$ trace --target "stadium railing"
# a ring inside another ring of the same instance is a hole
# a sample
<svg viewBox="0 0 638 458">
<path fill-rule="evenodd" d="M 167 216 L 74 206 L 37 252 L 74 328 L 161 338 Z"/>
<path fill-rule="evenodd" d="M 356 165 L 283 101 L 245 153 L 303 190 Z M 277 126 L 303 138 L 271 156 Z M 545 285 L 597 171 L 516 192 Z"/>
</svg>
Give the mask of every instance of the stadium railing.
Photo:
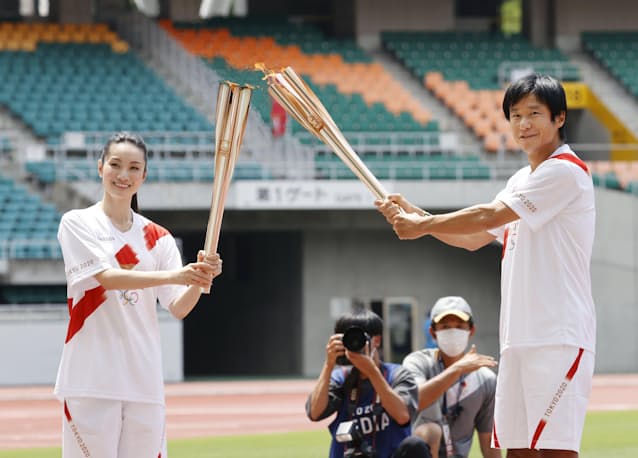
<svg viewBox="0 0 638 458">
<path fill-rule="evenodd" d="M 188 88 L 201 102 L 201 106 L 206 108 L 211 120 L 216 106 L 217 92 L 216 82 L 223 80 L 215 71 L 204 64 L 201 59 L 187 52 L 153 21 L 141 14 L 135 13 L 128 16 L 122 16 L 118 18 L 117 25 L 118 34 L 127 40 L 131 45 L 142 57 L 158 63 L 167 71 L 175 81 L 188 81 Z M 250 110 L 246 130 L 244 143 L 266 145 L 272 143 L 272 138 L 269 126 L 265 124 L 260 115 L 254 110 Z"/>
<path fill-rule="evenodd" d="M 526 73 L 541 73 L 550 74 L 562 81 L 577 81 L 581 79 L 577 68 L 573 63 L 569 62 L 555 60 L 547 61 L 532 61 L 520 60 L 518 61 L 504 61 L 499 64 L 497 73 L 498 83 L 501 87 L 508 84 L 513 80 L 517 79 Z"/>
</svg>

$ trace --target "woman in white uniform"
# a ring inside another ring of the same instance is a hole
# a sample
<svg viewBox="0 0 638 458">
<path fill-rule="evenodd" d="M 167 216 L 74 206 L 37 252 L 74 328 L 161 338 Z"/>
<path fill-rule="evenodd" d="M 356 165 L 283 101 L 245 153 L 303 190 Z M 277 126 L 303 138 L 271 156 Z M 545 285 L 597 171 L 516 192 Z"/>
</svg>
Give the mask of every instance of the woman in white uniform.
<svg viewBox="0 0 638 458">
<path fill-rule="evenodd" d="M 86 209 L 68 211 L 62 218 L 58 234 L 65 265 L 70 319 L 54 392 L 63 403 L 63 457 L 150 458 L 166 457 L 165 414 L 159 327 L 156 310 L 157 302 L 179 319 L 186 317 L 199 300 L 202 288 L 210 288 L 213 278 L 221 273 L 222 261 L 217 254 L 207 255 L 201 250 L 196 261 L 184 267 L 174 239 L 167 230 L 137 213 L 137 192 L 147 176 L 147 150 L 142 138 L 128 133 L 117 133 L 108 140 L 97 165 L 104 189 L 101 201 Z"/>
</svg>

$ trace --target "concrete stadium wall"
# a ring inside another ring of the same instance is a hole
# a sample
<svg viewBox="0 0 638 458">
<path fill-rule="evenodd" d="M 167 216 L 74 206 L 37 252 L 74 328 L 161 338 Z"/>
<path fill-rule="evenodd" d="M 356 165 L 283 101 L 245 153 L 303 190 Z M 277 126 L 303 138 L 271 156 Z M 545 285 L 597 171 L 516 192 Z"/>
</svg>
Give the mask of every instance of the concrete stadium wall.
<svg viewBox="0 0 638 458">
<path fill-rule="evenodd" d="M 577 49 L 580 45 L 580 32 L 585 31 L 616 30 L 636 30 L 636 17 L 638 17 L 638 2 L 631 0 L 609 0 L 602 2 L 595 0 L 563 0 L 554 2 L 555 8 L 554 12 L 556 43 L 561 49 Z"/>
<path fill-rule="evenodd" d="M 569 51 L 580 47 L 580 35 L 581 31 L 636 29 L 635 19 L 638 14 L 638 3 L 631 0 L 610 0 L 603 3 L 597 0 L 562 0 L 554 2 L 540 1 L 529 2 L 530 9 L 527 13 L 529 22 L 529 30 L 535 43 L 556 46 Z M 367 48 L 379 47 L 379 32 L 386 30 L 454 30 L 456 26 L 467 28 L 455 18 L 454 2 L 434 0 L 425 1 L 411 0 L 398 0 L 394 2 L 385 2 L 381 0 L 356 0 L 355 15 L 356 33 L 359 44 Z M 553 34 L 555 39 L 546 39 Z"/>
<path fill-rule="evenodd" d="M 44 308 L 39 306 L 23 306 L 0 311 L 0 359 L 2 366 L 0 373 L 0 385 L 34 385 L 55 384 L 58 367 L 67 329 L 68 313 L 66 306 Z M 160 311 L 159 315 L 163 360 L 164 377 L 167 382 L 183 381 L 182 339 L 182 322 L 174 318 L 164 311 Z"/>
<path fill-rule="evenodd" d="M 399 241 L 388 226 L 380 230 L 338 231 L 321 231 L 307 232 L 305 237 L 304 296 L 304 375 L 316 375 L 321 368 L 325 355 L 325 344 L 332 333 L 335 317 L 331 315 L 330 305 L 332 298 L 351 297 L 366 300 L 381 300 L 387 297 L 412 297 L 427 311 L 440 296 L 457 295 L 465 297 L 473 308 L 477 330 L 474 340 L 480 352 L 496 356 L 498 352 L 499 264 L 501 249 L 499 245 L 491 245 L 473 253 L 450 247 L 430 238 L 413 241 Z"/>
<path fill-rule="evenodd" d="M 592 263 L 593 294 L 597 309 L 597 329 L 598 333 L 596 367 L 597 372 L 638 372 L 638 334 L 635 330 L 638 326 L 638 293 L 636 285 L 638 284 L 638 201 L 636 197 L 612 191 L 598 190 L 596 195 L 597 215 L 596 235 Z"/>
<path fill-rule="evenodd" d="M 335 322 L 330 307 L 334 298 L 357 298 L 368 301 L 380 300 L 386 297 L 412 297 L 426 309 L 441 295 L 457 294 L 466 297 L 474 309 L 477 323 L 476 343 L 480 351 L 495 355 L 498 350 L 499 261 L 500 246 L 492 245 L 474 253 L 449 247 L 431 238 L 414 241 L 399 241 L 381 216 L 369 206 L 359 210 L 242 210 L 237 207 L 231 187 L 222 231 L 253 233 L 276 230 L 299 231 L 302 235 L 302 327 L 299 339 L 302 355 L 301 375 L 314 376 L 319 372 L 323 360 L 325 344 Z M 638 282 L 638 198 L 621 192 L 597 189 L 597 230 L 592 263 L 593 292 L 598 312 L 598 350 L 596 370 L 601 373 L 620 372 L 638 372 L 638 294 L 635 286 Z M 11 370 L 0 375 L 0 383 L 50 383 L 54 379 L 66 325 L 66 311 L 54 320 L 33 320 L 23 315 L 23 321 L 9 320 L 4 312 L 0 317 L 0 356 Z M 402 193 L 419 205 L 437 212 L 491 199 L 503 182 L 393 182 L 388 182 L 387 188 Z M 204 230 L 207 218 L 205 198 L 197 210 L 179 211 L 163 209 L 152 211 L 150 195 L 143 198 L 148 215 L 171 230 Z M 179 380 L 183 374 L 181 323 L 167 317 L 168 337 L 164 337 L 167 380 Z M 172 201 L 181 186 L 150 187 L 158 201 Z M 208 186 L 187 193 L 191 201 L 211 192 Z M 212 357 L 217 348 L 207 348 L 202 357 Z M 276 259 L 271 268 L 277 269 Z"/>
<path fill-rule="evenodd" d="M 390 230 L 307 232 L 305 242 L 304 288 L 304 375 L 317 375 L 324 359 L 324 348 L 334 322 L 329 305 L 332 297 L 382 298 L 388 296 L 411 296 L 429 307 L 440 295 L 464 295 L 476 313 L 477 331 L 475 342 L 480 351 L 496 355 L 498 351 L 498 327 L 500 246 L 492 245 L 474 253 L 448 247 L 432 239 L 413 241 L 397 241 Z M 597 207 L 596 235 L 592 263 L 592 290 L 597 309 L 598 325 L 596 371 L 600 373 L 625 372 L 638 372 L 638 336 L 634 329 L 638 326 L 638 296 L 636 288 L 638 281 L 638 198 L 620 192 L 599 189 L 596 193 Z"/>
<path fill-rule="evenodd" d="M 196 21 L 201 20 L 198 14 L 201 3 L 201 0 L 170 0 L 168 3 L 169 15 L 172 20 L 177 21 Z"/>
<path fill-rule="evenodd" d="M 380 44 L 380 32 L 384 31 L 411 30 L 451 30 L 455 24 L 454 11 L 454 1 L 442 1 L 396 0 L 392 2 L 381 0 L 355 0 L 355 27 L 358 44 L 366 48 L 378 48 Z"/>
</svg>

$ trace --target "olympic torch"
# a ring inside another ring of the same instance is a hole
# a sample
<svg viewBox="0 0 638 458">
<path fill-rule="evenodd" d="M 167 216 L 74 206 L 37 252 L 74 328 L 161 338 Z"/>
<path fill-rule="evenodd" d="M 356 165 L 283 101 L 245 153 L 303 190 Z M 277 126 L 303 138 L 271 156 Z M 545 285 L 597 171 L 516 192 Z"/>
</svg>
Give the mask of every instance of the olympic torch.
<svg viewBox="0 0 638 458">
<path fill-rule="evenodd" d="M 217 251 L 227 192 L 231 181 L 235 165 L 244 135 L 253 87 L 247 86 L 240 86 L 234 83 L 225 81 L 220 83 L 217 97 L 216 110 L 215 146 L 214 176 L 212 197 L 204 247 L 205 254 L 211 254 Z M 210 289 L 202 289 L 202 293 L 209 293 Z"/>
<path fill-rule="evenodd" d="M 315 94 L 291 67 L 287 67 L 279 72 L 267 70 L 263 64 L 255 64 L 256 68 L 264 72 L 269 94 L 280 103 L 289 114 L 293 117 L 305 128 L 331 148 L 336 155 L 342 160 L 373 194 L 378 199 L 384 199 L 388 193 L 353 149 L 326 109 Z"/>
</svg>

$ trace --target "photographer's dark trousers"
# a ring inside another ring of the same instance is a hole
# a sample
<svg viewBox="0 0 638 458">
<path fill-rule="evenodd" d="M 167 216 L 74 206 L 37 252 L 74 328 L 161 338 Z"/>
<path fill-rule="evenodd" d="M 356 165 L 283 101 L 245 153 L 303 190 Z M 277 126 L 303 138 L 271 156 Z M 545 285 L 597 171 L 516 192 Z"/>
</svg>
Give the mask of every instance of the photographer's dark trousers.
<svg viewBox="0 0 638 458">
<path fill-rule="evenodd" d="M 432 458 L 429 446 L 424 440 L 416 436 L 409 436 L 402 441 L 394 454 L 392 458 Z"/>
</svg>

